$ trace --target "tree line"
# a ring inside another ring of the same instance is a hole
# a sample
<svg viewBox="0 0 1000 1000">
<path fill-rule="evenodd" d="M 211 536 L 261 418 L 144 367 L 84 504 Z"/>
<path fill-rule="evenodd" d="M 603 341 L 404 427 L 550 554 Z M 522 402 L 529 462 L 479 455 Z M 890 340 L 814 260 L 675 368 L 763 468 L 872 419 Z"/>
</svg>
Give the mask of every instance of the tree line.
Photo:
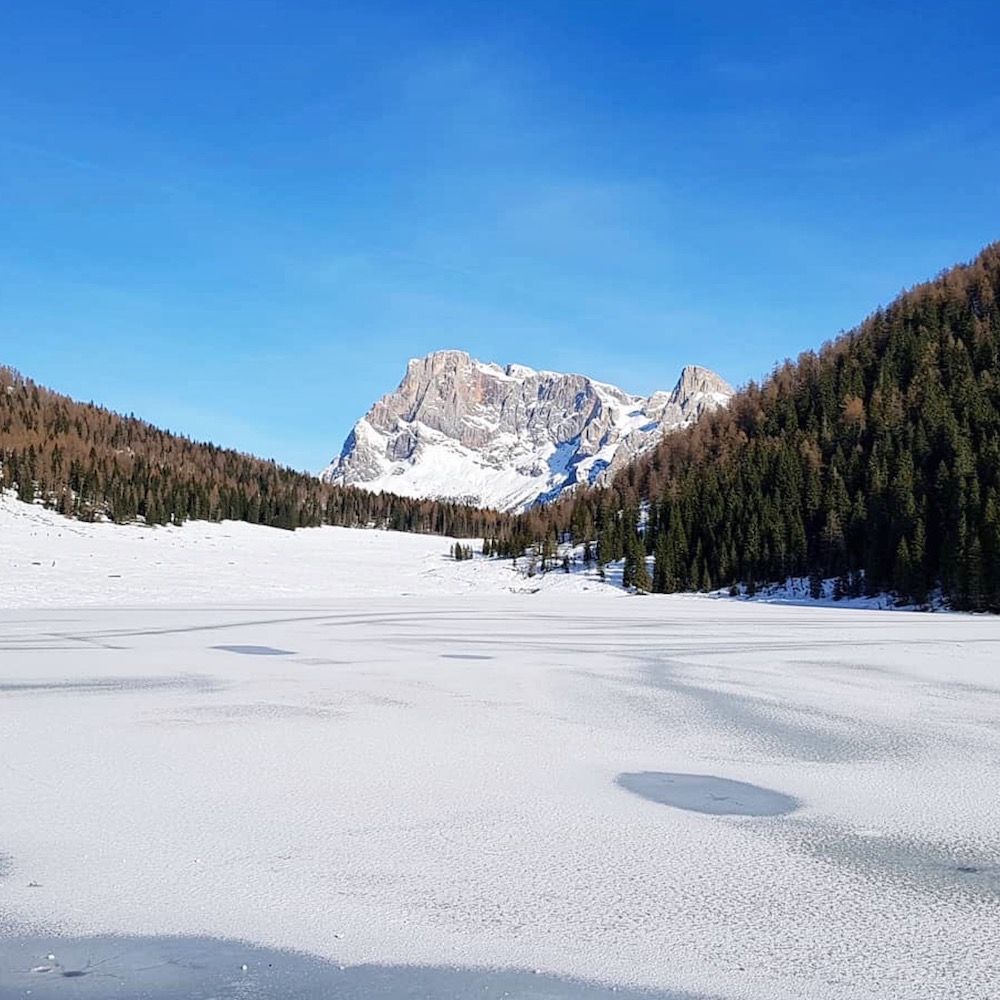
<svg viewBox="0 0 1000 1000">
<path fill-rule="evenodd" d="M 36 384 L 10 368 L 0 367 L 0 492 L 11 489 L 22 501 L 42 503 L 70 517 L 89 521 L 102 516 L 121 523 L 142 519 L 151 525 L 180 524 L 189 519 L 210 520 L 232 519 L 290 529 L 328 524 L 469 537 L 491 536 L 506 531 L 507 515 L 448 502 L 415 499 L 325 484 L 312 476 L 214 444 L 198 442 L 89 403 L 80 403 Z"/>
</svg>

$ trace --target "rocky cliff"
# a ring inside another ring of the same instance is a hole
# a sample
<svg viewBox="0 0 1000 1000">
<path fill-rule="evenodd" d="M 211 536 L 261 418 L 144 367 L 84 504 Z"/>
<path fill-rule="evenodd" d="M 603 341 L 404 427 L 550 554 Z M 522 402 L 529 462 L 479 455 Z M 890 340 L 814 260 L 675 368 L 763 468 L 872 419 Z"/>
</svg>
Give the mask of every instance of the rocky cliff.
<svg viewBox="0 0 1000 1000">
<path fill-rule="evenodd" d="M 695 366 L 685 367 L 674 390 L 641 397 L 581 375 L 534 370 L 523 366 L 482 363 L 461 351 L 447 349 L 410 362 L 399 388 L 380 399 L 354 427 L 337 458 L 321 474 L 323 480 L 408 495 L 455 499 L 503 509 L 519 509 L 581 483 L 601 482 L 655 441 L 663 431 L 694 421 L 705 409 L 726 403 L 734 390 L 714 372 Z"/>
</svg>

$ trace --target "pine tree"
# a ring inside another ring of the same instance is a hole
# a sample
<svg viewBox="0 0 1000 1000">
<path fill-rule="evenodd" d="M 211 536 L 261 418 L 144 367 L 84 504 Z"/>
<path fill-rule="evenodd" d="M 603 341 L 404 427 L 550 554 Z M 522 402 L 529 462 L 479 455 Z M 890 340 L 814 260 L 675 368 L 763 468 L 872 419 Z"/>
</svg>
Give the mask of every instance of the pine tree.
<svg viewBox="0 0 1000 1000">
<path fill-rule="evenodd" d="M 652 589 L 652 582 L 646 564 L 645 553 L 640 550 L 637 554 L 638 557 L 635 570 L 634 583 L 636 590 L 643 592 L 650 592 Z"/>
</svg>

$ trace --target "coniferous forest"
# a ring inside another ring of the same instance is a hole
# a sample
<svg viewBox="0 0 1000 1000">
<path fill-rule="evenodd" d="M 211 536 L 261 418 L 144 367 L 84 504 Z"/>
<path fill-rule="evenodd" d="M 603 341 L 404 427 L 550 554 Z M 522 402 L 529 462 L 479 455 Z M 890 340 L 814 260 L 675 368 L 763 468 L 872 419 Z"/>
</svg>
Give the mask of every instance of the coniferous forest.
<svg viewBox="0 0 1000 1000">
<path fill-rule="evenodd" d="M 977 258 L 905 293 L 850 332 L 777 368 L 762 384 L 749 384 L 726 408 L 703 417 L 695 426 L 669 435 L 619 475 L 610 490 L 590 490 L 523 514 L 497 549 L 505 553 L 571 535 L 576 542 L 596 538 L 598 562 L 625 558 L 625 583 L 660 592 L 713 589 L 744 584 L 751 590 L 764 583 L 809 576 L 816 594 L 823 579 L 835 578 L 840 595 L 893 591 L 902 601 L 922 603 L 937 591 L 955 608 L 1000 611 L 1000 243 L 987 247 Z M 655 556 L 651 580 L 642 556 Z"/>
<path fill-rule="evenodd" d="M 90 521 L 99 515 L 121 523 L 143 518 L 149 524 L 180 524 L 189 519 L 217 520 L 232 519 L 289 529 L 327 524 L 473 537 L 499 533 L 507 517 L 497 513 L 439 501 L 413 499 L 324 484 L 314 477 L 239 452 L 197 442 L 91 404 L 80 403 L 37 385 L 9 368 L 0 368 L 0 490 L 14 490 L 24 502 L 42 502 L 72 517 Z"/>
</svg>

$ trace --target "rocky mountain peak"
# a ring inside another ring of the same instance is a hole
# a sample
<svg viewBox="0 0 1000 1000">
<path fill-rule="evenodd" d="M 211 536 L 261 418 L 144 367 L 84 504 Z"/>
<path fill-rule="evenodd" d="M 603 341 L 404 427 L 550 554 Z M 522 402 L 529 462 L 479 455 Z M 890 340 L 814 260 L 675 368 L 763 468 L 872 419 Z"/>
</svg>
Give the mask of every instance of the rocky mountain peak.
<svg viewBox="0 0 1000 1000">
<path fill-rule="evenodd" d="M 712 370 L 696 365 L 687 365 L 682 368 L 680 376 L 672 394 L 673 398 L 678 401 L 689 399 L 697 394 L 730 396 L 734 395 L 734 389 L 728 383 Z"/>
<path fill-rule="evenodd" d="M 320 475 L 327 481 L 416 496 L 451 498 L 504 509 L 519 509 L 581 483 L 605 482 L 623 464 L 654 442 L 664 430 L 690 422 L 707 408 L 722 404 L 733 390 L 713 372 L 693 365 L 684 369 L 673 393 L 658 392 L 646 399 L 581 375 L 542 371 L 515 364 L 483 363 L 462 350 L 441 350 L 409 361 L 399 388 L 380 399 L 354 427 L 338 457 Z"/>
</svg>

